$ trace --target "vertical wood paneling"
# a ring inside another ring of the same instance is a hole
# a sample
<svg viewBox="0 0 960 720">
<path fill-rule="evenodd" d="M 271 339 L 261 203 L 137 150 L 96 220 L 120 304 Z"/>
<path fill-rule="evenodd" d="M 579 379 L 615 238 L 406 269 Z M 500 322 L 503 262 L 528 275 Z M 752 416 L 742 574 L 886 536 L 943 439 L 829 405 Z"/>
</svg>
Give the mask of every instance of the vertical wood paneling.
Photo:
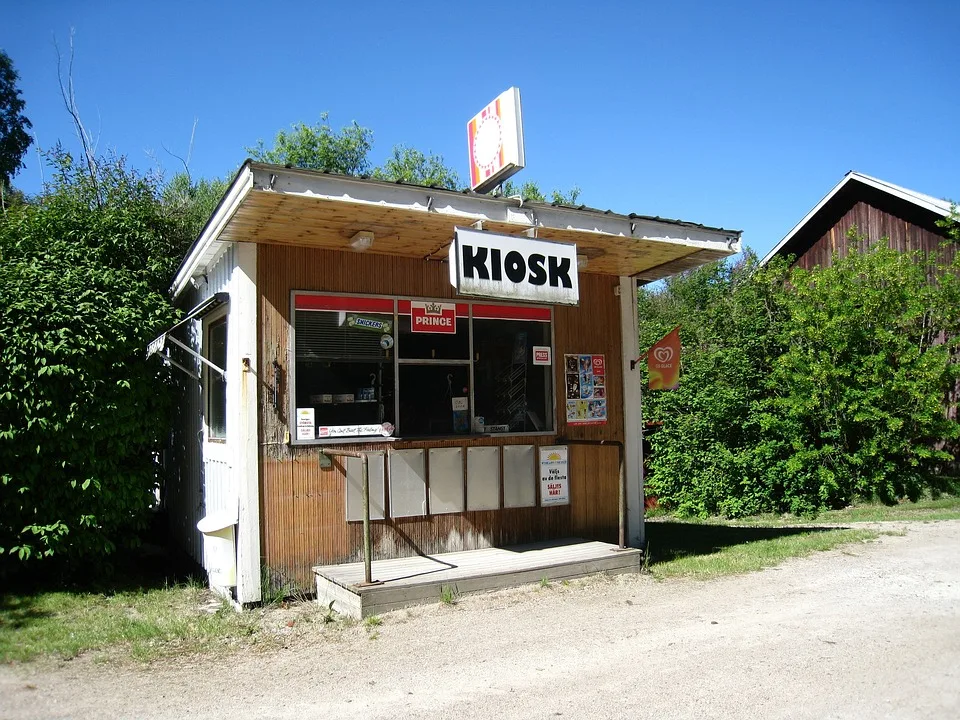
<svg viewBox="0 0 960 720">
<path fill-rule="evenodd" d="M 446 264 L 385 256 L 283 246 L 259 245 L 258 286 L 260 291 L 261 465 L 261 519 L 264 565 L 275 578 L 294 579 L 308 588 L 312 582 L 312 565 L 354 561 L 362 558 L 362 523 L 346 523 L 343 467 L 335 458 L 331 469 L 322 470 L 318 462 L 319 448 L 289 446 L 287 408 L 290 389 L 286 380 L 292 353 L 289 347 L 291 289 L 440 298 L 453 298 Z M 591 539 L 614 540 L 618 525 L 617 502 L 618 462 L 616 447 L 571 446 L 571 506 L 518 508 L 385 520 L 372 523 L 375 559 L 498 546 L 577 535 Z M 623 440 L 619 308 L 616 277 L 580 274 L 581 307 L 554 309 L 555 362 L 561 362 L 563 353 L 605 354 L 608 395 L 608 424 L 567 428 L 563 420 L 563 369 L 558 367 L 555 385 L 558 435 L 572 438 Z M 358 446 L 368 449 L 492 446 L 508 444 L 549 445 L 558 442 L 555 436 L 409 441 Z M 283 369 L 276 408 L 273 403 L 274 358 Z"/>
<path fill-rule="evenodd" d="M 608 440 L 623 441 L 622 350 L 620 331 L 619 298 L 615 291 L 619 286 L 619 277 L 581 274 L 579 279 L 581 300 L 579 307 L 556 307 L 554 311 L 556 347 L 556 380 L 555 389 L 560 434 L 571 439 Z M 565 383 L 562 363 L 564 354 L 605 354 L 607 393 L 607 424 L 568 426 L 564 420 Z"/>
<path fill-rule="evenodd" d="M 808 270 L 831 265 L 834 252 L 845 257 L 852 245 L 847 233 L 852 227 L 856 227 L 859 234 L 867 238 L 867 246 L 875 244 L 882 239 L 887 238 L 887 246 L 901 252 L 911 252 L 916 251 L 941 253 L 945 262 L 951 262 L 956 252 L 955 244 L 941 250 L 943 236 L 866 202 L 858 201 L 796 260 L 795 265 Z"/>
</svg>

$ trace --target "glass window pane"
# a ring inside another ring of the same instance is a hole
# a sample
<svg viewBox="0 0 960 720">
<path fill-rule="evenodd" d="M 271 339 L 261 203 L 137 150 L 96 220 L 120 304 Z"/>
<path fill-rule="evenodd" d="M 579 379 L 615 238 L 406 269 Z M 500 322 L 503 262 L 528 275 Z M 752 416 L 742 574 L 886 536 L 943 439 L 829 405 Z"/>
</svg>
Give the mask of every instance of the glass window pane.
<svg viewBox="0 0 960 720">
<path fill-rule="evenodd" d="M 456 318 L 456 334 L 412 332 L 410 315 L 398 315 L 398 354 L 401 359 L 452 359 L 469 360 L 469 320 L 465 318 Z"/>
<path fill-rule="evenodd" d="M 314 417 L 313 438 L 325 438 L 392 435 L 395 422 L 393 340 L 393 314 L 380 313 L 318 310 L 296 310 L 295 315 L 295 409 L 312 408 Z"/>
<path fill-rule="evenodd" d="M 207 417 L 209 437 L 213 438 L 222 439 L 226 437 L 226 382 L 221 374 L 206 366 L 206 374 L 208 382 L 208 410 Z M 213 364 L 222 369 L 226 369 L 227 351 L 227 328 L 226 317 L 210 324 L 208 328 L 208 340 L 207 359 Z"/>
<path fill-rule="evenodd" d="M 393 315 L 380 313 L 354 313 L 350 312 L 297 310 L 295 314 L 296 348 L 296 359 L 365 360 L 380 361 L 391 357 L 389 348 L 383 346 L 393 344 L 384 340 L 384 336 L 392 336 Z"/>
<path fill-rule="evenodd" d="M 401 437 L 454 435 L 470 433 L 469 382 L 469 365 L 399 365 L 399 389 L 400 411 L 398 431 Z"/>
<path fill-rule="evenodd" d="M 550 324 L 531 321 L 474 319 L 474 371 L 476 415 L 483 418 L 487 432 L 525 432 L 548 431 L 553 429 L 552 375 L 550 366 L 533 364 L 533 346 L 550 346 Z"/>
<path fill-rule="evenodd" d="M 394 380 L 393 360 L 353 362 L 345 362 L 330 360 L 298 359 L 296 365 L 296 408 L 313 408 L 315 419 L 314 438 L 336 437 L 340 431 L 346 436 L 373 435 L 381 433 L 345 430 L 357 426 L 395 425 Z"/>
</svg>

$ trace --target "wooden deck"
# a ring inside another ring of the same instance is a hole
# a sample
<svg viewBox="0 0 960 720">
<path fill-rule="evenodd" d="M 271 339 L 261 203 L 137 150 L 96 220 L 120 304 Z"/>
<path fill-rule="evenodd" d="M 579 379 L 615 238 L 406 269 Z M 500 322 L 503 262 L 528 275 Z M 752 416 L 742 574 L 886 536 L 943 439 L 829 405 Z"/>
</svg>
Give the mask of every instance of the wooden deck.
<svg viewBox="0 0 960 720">
<path fill-rule="evenodd" d="M 575 578 L 602 572 L 615 574 L 640 571 L 643 553 L 636 549 L 619 550 L 616 545 L 578 539 L 565 539 L 551 542 L 377 561 L 372 562 L 372 577 L 378 584 L 363 587 L 363 563 L 313 567 L 317 582 L 317 601 L 326 606 L 333 602 L 333 609 L 342 614 L 359 618 L 415 605 L 439 602 L 446 587 L 456 594 L 485 592 L 534 582 Z"/>
</svg>

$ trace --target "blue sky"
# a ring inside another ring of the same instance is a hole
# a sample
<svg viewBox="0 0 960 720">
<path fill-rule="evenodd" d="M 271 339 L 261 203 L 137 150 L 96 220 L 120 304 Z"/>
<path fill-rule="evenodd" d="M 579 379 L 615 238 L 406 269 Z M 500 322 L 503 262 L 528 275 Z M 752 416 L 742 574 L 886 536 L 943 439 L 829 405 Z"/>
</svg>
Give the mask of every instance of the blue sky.
<svg viewBox="0 0 960 720">
<path fill-rule="evenodd" d="M 246 157 L 245 148 L 296 121 L 315 122 L 325 110 L 336 128 L 355 120 L 375 131 L 374 163 L 382 161 L 397 142 L 438 153 L 467 180 L 466 120 L 511 84 L 522 89 L 527 167 L 516 179 L 535 179 L 545 189 L 580 186 L 585 204 L 744 230 L 744 242 L 762 254 L 778 241 L 851 168 L 937 197 L 960 198 L 960 54 L 954 3 L 929 1 L 737 2 L 508 3 L 326 2 L 63 2 L 40 0 L 13 4 L 4 13 L 0 45 L 12 57 L 40 146 L 78 146 L 57 89 L 54 37 L 65 50 L 75 28 L 75 91 L 86 124 L 99 136 L 99 150 L 116 149 L 144 170 L 161 164 L 170 175 L 180 166 L 163 148 L 185 156 L 195 117 L 198 121 L 190 171 L 196 176 L 226 176 Z M 42 177 L 34 147 L 14 184 L 30 193 L 39 190 Z"/>
</svg>

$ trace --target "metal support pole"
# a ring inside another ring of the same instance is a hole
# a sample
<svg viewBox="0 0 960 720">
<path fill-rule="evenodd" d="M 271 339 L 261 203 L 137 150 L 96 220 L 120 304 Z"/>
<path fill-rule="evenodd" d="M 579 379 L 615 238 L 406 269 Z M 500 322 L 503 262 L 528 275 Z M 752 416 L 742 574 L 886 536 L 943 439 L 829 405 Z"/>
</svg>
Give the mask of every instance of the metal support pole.
<svg viewBox="0 0 960 720">
<path fill-rule="evenodd" d="M 369 492 L 369 475 L 368 456 L 363 452 L 361 461 L 362 465 L 362 492 L 363 508 L 364 512 L 363 517 L 363 538 L 364 560 L 364 584 L 372 584 L 371 537 L 370 515 Z"/>
<path fill-rule="evenodd" d="M 626 499 L 627 495 L 625 469 L 624 447 L 620 444 L 619 449 L 619 490 L 619 545 L 621 549 L 627 548 L 626 539 L 627 532 L 626 528 L 627 504 Z"/>
<path fill-rule="evenodd" d="M 380 584 L 372 579 L 372 547 L 370 517 L 369 488 L 369 471 L 368 456 L 367 452 L 349 451 L 334 449 L 321 449 L 321 455 L 344 457 L 355 457 L 361 460 L 362 499 L 363 505 L 363 543 L 364 565 L 364 585 Z"/>
<path fill-rule="evenodd" d="M 640 438 L 639 445 L 639 474 L 640 496 L 639 500 L 641 504 L 640 523 L 640 534 L 639 538 L 641 547 L 646 554 L 646 539 L 645 516 L 646 511 L 645 500 L 645 493 L 644 442 L 645 430 L 642 407 L 643 391 L 641 381 L 639 411 Z"/>
</svg>

